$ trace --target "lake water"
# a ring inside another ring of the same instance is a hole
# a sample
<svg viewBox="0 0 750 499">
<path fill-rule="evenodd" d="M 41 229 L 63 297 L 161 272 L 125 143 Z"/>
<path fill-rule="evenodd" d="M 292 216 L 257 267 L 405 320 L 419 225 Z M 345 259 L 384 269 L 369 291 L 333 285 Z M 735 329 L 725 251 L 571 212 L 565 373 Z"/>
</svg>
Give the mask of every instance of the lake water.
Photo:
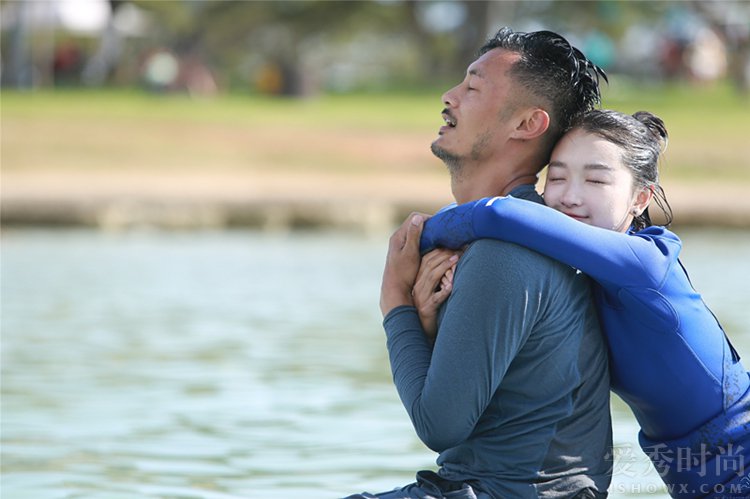
<svg viewBox="0 0 750 499">
<path fill-rule="evenodd" d="M 17 230 L 2 233 L 2 498 L 17 498 L 332 498 L 354 492 L 387 490 L 413 480 L 414 470 L 434 468 L 435 455 L 419 442 L 392 386 L 378 307 L 378 295 L 387 234 L 368 236 L 350 233 L 148 232 L 111 233 L 85 230 Z M 686 247 L 682 256 L 694 282 L 719 317 L 744 358 L 750 363 L 749 232 L 681 231 Z M 665 497 L 659 480 L 636 445 L 637 425 L 622 404 L 614 399 L 616 462 L 611 497 Z"/>
</svg>

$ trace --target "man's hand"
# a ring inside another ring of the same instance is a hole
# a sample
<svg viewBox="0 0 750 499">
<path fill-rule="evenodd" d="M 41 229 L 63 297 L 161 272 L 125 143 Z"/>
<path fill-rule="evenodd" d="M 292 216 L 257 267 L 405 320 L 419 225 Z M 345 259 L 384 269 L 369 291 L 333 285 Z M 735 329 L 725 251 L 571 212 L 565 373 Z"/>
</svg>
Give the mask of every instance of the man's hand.
<svg viewBox="0 0 750 499">
<path fill-rule="evenodd" d="M 412 213 L 407 219 L 390 238 L 381 288 L 380 307 L 384 316 L 394 308 L 403 305 L 413 305 L 412 291 L 420 265 L 419 242 L 424 220 L 429 216 L 419 213 Z"/>
<path fill-rule="evenodd" d="M 452 290 L 454 270 L 460 255 L 458 251 L 443 249 L 436 249 L 426 254 L 422 259 L 412 293 L 414 302 L 418 312 L 420 320 L 426 336 L 434 341 L 437 333 L 437 317 L 440 306 L 446 301 Z"/>
</svg>

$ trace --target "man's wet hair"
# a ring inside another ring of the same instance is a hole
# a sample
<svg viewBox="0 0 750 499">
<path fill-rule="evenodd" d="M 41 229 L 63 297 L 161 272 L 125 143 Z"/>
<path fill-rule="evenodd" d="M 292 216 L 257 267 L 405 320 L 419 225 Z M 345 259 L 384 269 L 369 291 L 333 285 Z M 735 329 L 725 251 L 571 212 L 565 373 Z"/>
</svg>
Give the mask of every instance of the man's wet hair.
<svg viewBox="0 0 750 499">
<path fill-rule="evenodd" d="M 547 158 L 555 143 L 578 115 L 593 109 L 601 104 L 601 96 L 599 85 L 600 77 L 608 81 L 606 73 L 560 35 L 551 31 L 515 32 L 509 27 L 502 28 L 479 49 L 480 56 L 491 50 L 498 48 L 519 54 L 520 58 L 513 66 L 510 73 L 516 83 L 548 106 L 543 106 L 550 116 L 547 145 Z"/>
</svg>

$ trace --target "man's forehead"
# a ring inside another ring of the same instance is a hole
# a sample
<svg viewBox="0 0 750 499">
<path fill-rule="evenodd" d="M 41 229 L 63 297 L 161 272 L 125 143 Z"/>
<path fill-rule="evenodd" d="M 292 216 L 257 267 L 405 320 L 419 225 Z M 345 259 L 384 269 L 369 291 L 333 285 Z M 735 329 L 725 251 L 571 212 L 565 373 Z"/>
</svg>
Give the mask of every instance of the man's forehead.
<svg viewBox="0 0 750 499">
<path fill-rule="evenodd" d="M 520 59 L 520 54 L 499 48 L 495 48 L 486 52 L 468 66 L 467 74 L 471 75 L 475 75 L 481 78 L 486 78 L 489 73 L 496 73 L 499 69 L 503 73 L 507 72 L 514 63 Z"/>
</svg>

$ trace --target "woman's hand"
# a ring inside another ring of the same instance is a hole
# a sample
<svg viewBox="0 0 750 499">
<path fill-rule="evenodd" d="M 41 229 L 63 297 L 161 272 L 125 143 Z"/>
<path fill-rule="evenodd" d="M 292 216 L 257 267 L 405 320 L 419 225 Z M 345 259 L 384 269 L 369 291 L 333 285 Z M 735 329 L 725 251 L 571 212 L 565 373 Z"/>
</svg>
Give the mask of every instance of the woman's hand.
<svg viewBox="0 0 750 499">
<path fill-rule="evenodd" d="M 426 254 L 422 259 L 412 293 L 414 304 L 417 309 L 422 326 L 427 337 L 434 340 L 437 334 L 437 313 L 440 306 L 448 297 L 452 289 L 455 267 L 460 255 L 458 251 L 443 249 L 436 249 Z"/>
<path fill-rule="evenodd" d="M 424 221 L 429 216 L 413 212 L 390 238 L 381 288 L 380 307 L 384 316 L 394 308 L 403 305 L 413 305 L 412 292 L 420 265 L 419 241 Z"/>
</svg>

